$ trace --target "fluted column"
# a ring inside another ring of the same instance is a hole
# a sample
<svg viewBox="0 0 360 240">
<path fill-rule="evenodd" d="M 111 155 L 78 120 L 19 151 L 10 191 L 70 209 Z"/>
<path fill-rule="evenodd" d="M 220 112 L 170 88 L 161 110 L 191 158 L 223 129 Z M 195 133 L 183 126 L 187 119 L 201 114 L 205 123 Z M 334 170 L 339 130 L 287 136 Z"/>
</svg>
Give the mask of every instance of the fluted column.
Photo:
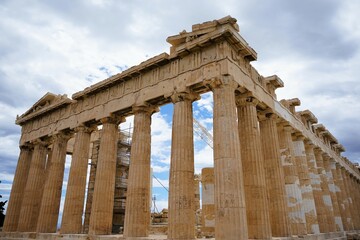
<svg viewBox="0 0 360 240">
<path fill-rule="evenodd" d="M 17 230 L 20 213 L 21 207 L 23 202 L 24 192 L 28 176 L 29 170 L 32 154 L 32 146 L 29 144 L 25 144 L 27 145 L 20 146 L 20 153 L 13 182 L 10 196 L 6 213 L 6 215 L 3 227 L 3 232 L 14 232 Z"/>
<path fill-rule="evenodd" d="M 119 122 L 124 119 L 114 116 L 101 119 L 103 126 L 101 134 L 99 153 L 95 181 L 89 228 L 89 234 L 102 235 L 111 234 L 112 230 L 112 223 L 114 199 L 116 167 L 117 153 L 118 131 Z"/>
<path fill-rule="evenodd" d="M 18 232 L 35 232 L 38 218 L 44 185 L 45 175 L 45 168 L 47 152 L 47 143 L 39 140 L 35 140 L 33 144 L 34 144 L 34 150 L 32 156 L 28 177 L 25 188 L 24 196 L 23 198 L 24 200 L 22 204 L 20 214 L 18 226 Z"/>
<path fill-rule="evenodd" d="M 202 208 L 201 215 L 202 221 L 201 231 L 203 235 L 204 236 L 208 238 L 213 237 L 214 237 L 215 229 L 215 220 L 214 187 L 214 168 L 202 168 L 201 175 L 201 181 L 202 189 L 201 187 L 202 197 Z"/>
<path fill-rule="evenodd" d="M 217 79 L 211 82 L 211 87 L 213 92 L 214 104 L 213 122 L 214 134 L 214 164 L 215 186 L 215 235 L 216 239 L 237 240 L 248 239 L 244 190 L 242 164 L 241 159 L 240 144 L 238 131 L 235 96 L 234 92 L 237 85 L 230 76 L 222 76 L 222 79 Z"/>
<path fill-rule="evenodd" d="M 356 205 L 357 211 L 359 214 L 360 210 L 360 186 L 359 181 L 356 177 L 352 178 L 354 186 L 354 204 Z M 360 230 L 360 214 L 357 215 L 357 225 L 356 230 Z"/>
<path fill-rule="evenodd" d="M 332 199 L 330 193 L 329 187 L 328 180 L 324 166 L 323 159 L 322 150 L 318 148 L 315 148 L 314 150 L 316 162 L 317 164 L 318 170 L 321 180 L 322 197 L 324 206 L 325 206 L 326 210 L 327 225 L 324 225 L 320 231 L 323 232 L 335 232 L 336 230 L 335 220 L 334 215 L 334 211 Z"/>
<path fill-rule="evenodd" d="M 287 207 L 291 230 L 292 235 L 307 235 L 305 212 L 302 203 L 302 195 L 298 173 L 295 158 L 294 146 L 292 140 L 291 132 L 292 130 L 291 126 L 289 126 L 282 124 L 278 124 L 278 132 L 280 148 L 282 162 L 284 170 L 285 184 L 285 188 L 287 196 Z"/>
<path fill-rule="evenodd" d="M 335 165 L 335 161 L 332 159 L 325 153 L 326 154 L 323 154 L 324 167 L 326 172 L 328 183 L 330 194 L 331 199 L 332 199 L 334 214 L 335 223 L 336 227 L 336 231 L 342 231 L 344 230 L 341 217 L 338 201 L 336 194 L 336 190 L 334 182 L 334 178 L 333 176 L 332 169 L 336 169 Z"/>
<path fill-rule="evenodd" d="M 360 211 L 354 201 L 356 201 L 355 200 L 352 187 L 351 184 L 351 180 L 350 173 L 344 168 L 342 168 L 342 175 L 344 179 L 344 184 L 347 192 L 347 196 L 349 204 L 351 219 L 352 219 L 353 229 L 354 230 L 358 228 L 358 222 L 359 216 L 358 212 Z"/>
<path fill-rule="evenodd" d="M 342 166 L 340 166 L 340 173 L 343 179 L 343 181 L 345 192 L 345 204 L 348 210 L 349 214 L 348 218 L 349 230 L 353 230 L 355 229 L 355 225 L 357 212 L 353 204 L 353 203 L 350 190 L 348 184 L 348 180 L 347 170 Z"/>
<path fill-rule="evenodd" d="M 70 138 L 71 135 L 61 132 L 53 136 L 53 144 L 50 163 L 46 166 L 47 170 L 45 183 L 44 188 L 36 231 L 42 233 L 52 233 L 56 232 L 59 212 L 64 173 L 66 154 L 67 146 L 67 142 Z"/>
<path fill-rule="evenodd" d="M 297 170 L 299 178 L 301 191 L 302 195 L 302 205 L 305 213 L 307 232 L 309 234 L 316 234 L 320 233 L 319 225 L 317 217 L 317 213 L 314 198 L 313 189 L 311 183 L 311 179 L 309 175 L 309 170 L 305 148 L 304 141 L 304 136 L 298 135 L 295 136 L 293 141 L 294 149 L 295 162 L 297 166 Z"/>
<path fill-rule="evenodd" d="M 61 233 L 66 234 L 72 233 L 74 234 L 78 234 L 82 232 L 82 219 L 83 213 L 86 184 L 90 143 L 91 132 L 95 129 L 94 128 L 90 128 L 84 125 L 82 125 L 74 129 L 76 133 L 69 176 L 66 192 L 63 215 L 62 216 Z"/>
<path fill-rule="evenodd" d="M 269 212 L 269 206 L 266 189 L 264 164 L 264 160 L 261 145 L 260 133 L 256 106 L 259 102 L 255 98 L 249 97 L 237 98 L 239 132 L 241 151 L 241 156 L 243 168 L 245 194 L 246 210 L 248 229 L 248 237 L 251 239 L 272 239 Z"/>
<path fill-rule="evenodd" d="M 133 106 L 134 120 L 134 130 L 132 136 L 131 159 L 129 168 L 129 172 L 125 213 L 124 234 L 125 237 L 147 237 L 149 233 L 150 215 L 150 210 L 151 206 L 149 201 L 151 192 L 150 185 L 151 187 L 151 178 L 150 174 L 151 168 L 150 164 L 151 148 L 151 116 L 157 109 L 151 106 L 144 105 L 142 106 Z"/>
<path fill-rule="evenodd" d="M 193 123 L 192 102 L 199 97 L 198 96 L 190 93 L 182 92 L 184 93 L 175 93 L 171 96 L 174 107 L 172 125 L 172 137 L 170 170 L 169 187 L 169 208 L 168 231 L 168 239 L 195 239 L 195 230 L 194 232 L 195 221 L 194 202 L 195 198 L 193 185 L 194 179 L 194 156 L 193 133 Z"/>
<path fill-rule="evenodd" d="M 346 191 L 343 178 L 341 174 L 341 164 L 337 163 L 335 164 L 336 168 L 332 170 L 334 177 L 334 182 L 336 189 L 336 194 L 338 199 L 340 212 L 344 229 L 345 231 L 349 231 L 353 229 L 351 219 L 349 205 L 346 195 Z"/>
<path fill-rule="evenodd" d="M 353 176 L 348 172 L 346 172 L 347 178 L 347 183 L 351 197 L 352 201 L 352 214 L 354 226 L 355 231 L 356 230 L 360 230 L 360 215 L 358 214 L 360 211 L 359 203 L 360 199 L 358 197 L 357 193 L 359 192 L 359 188 L 356 188 L 355 185 L 355 180 Z"/>
<path fill-rule="evenodd" d="M 327 215 L 327 209 L 324 202 L 323 197 L 323 192 L 321 188 L 321 178 L 318 172 L 317 166 L 315 158 L 314 147 L 313 143 L 309 141 L 306 141 L 305 148 L 310 179 L 313 192 L 314 201 L 316 208 L 317 218 L 320 232 L 324 233 L 328 232 Z"/>
<path fill-rule="evenodd" d="M 279 141 L 276 123 L 276 115 L 269 113 L 260 118 L 260 127 L 261 143 L 264 159 L 265 176 L 267 189 L 267 194 L 269 201 L 270 219 L 271 223 L 272 235 L 275 237 L 286 237 L 290 236 L 290 228 L 287 211 L 286 198 L 284 175 L 280 153 Z"/>
</svg>

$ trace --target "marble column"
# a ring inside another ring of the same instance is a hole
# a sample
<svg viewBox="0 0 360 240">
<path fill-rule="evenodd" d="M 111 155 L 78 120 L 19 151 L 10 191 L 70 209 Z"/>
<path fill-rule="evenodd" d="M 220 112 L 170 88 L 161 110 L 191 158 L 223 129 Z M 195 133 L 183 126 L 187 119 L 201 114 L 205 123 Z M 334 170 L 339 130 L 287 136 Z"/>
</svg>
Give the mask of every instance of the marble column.
<svg viewBox="0 0 360 240">
<path fill-rule="evenodd" d="M 333 204 L 332 199 L 330 193 L 328 180 L 324 166 L 323 159 L 323 153 L 321 149 L 319 148 L 315 148 L 314 150 L 316 162 L 318 168 L 318 172 L 320 176 L 321 180 L 322 197 L 325 208 L 326 215 L 327 221 L 327 225 L 322 226 L 320 229 L 321 232 L 336 232 L 336 228 L 334 214 Z"/>
<path fill-rule="evenodd" d="M 355 224 L 355 228 L 356 230 L 360 230 L 360 214 L 357 214 L 360 212 L 360 208 L 359 203 L 360 205 L 359 190 L 359 186 L 357 182 L 357 181 L 353 175 L 350 175 L 349 181 L 352 194 L 353 204 L 355 211 L 356 209 L 355 220 L 356 218 Z"/>
<path fill-rule="evenodd" d="M 310 141 L 306 141 L 305 148 L 310 179 L 313 192 L 314 201 L 316 209 L 318 223 L 320 232 L 324 233 L 328 232 L 327 215 L 327 209 L 323 199 L 323 192 L 321 188 L 321 178 L 319 174 L 318 175 L 318 170 L 315 158 L 314 148 L 314 144 Z"/>
<path fill-rule="evenodd" d="M 85 193 L 86 187 L 86 181 L 88 165 L 91 132 L 96 128 L 94 127 L 88 127 L 84 125 L 80 125 L 80 126 L 74 129 L 76 133 L 69 176 L 66 192 L 63 215 L 62 216 L 62 222 L 60 230 L 62 234 L 78 234 L 82 233 L 82 220 L 83 214 Z"/>
<path fill-rule="evenodd" d="M 284 170 L 285 188 L 287 196 L 287 205 L 288 215 L 290 223 L 292 235 L 307 235 L 306 220 L 305 215 L 304 208 L 302 204 L 302 195 L 296 162 L 295 161 L 295 153 L 291 135 L 292 127 L 287 125 L 284 123 L 280 123 L 278 125 L 279 147 L 280 145 L 281 158 Z"/>
<path fill-rule="evenodd" d="M 304 141 L 305 137 L 300 135 L 296 135 L 293 139 L 294 151 L 295 162 L 297 166 L 297 170 L 299 178 L 301 191 L 302 195 L 302 205 L 305 213 L 307 232 L 309 234 L 319 234 L 320 232 L 319 225 L 317 217 L 317 213 L 314 198 L 313 189 L 311 183 L 311 179 L 309 173 L 309 169 L 307 161 L 307 156 L 306 154 Z"/>
<path fill-rule="evenodd" d="M 259 102 L 255 98 L 249 97 L 242 97 L 237 99 L 239 132 L 242 164 L 243 164 L 244 183 L 245 193 L 246 210 L 248 229 L 248 235 L 249 239 L 272 239 L 269 211 L 269 206 L 266 189 L 264 163 L 264 159 L 261 147 L 261 140 L 256 106 Z"/>
<path fill-rule="evenodd" d="M 22 202 L 18 226 L 17 231 L 22 232 L 35 232 L 38 219 L 41 201 L 43 193 L 45 177 L 45 168 L 47 153 L 47 143 L 39 140 L 33 141 L 34 147 L 28 177 L 25 188 L 24 196 L 23 199 L 27 199 Z"/>
<path fill-rule="evenodd" d="M 351 196 L 351 192 L 348 185 L 348 175 L 346 172 L 348 171 L 342 166 L 340 166 L 340 173 L 343 179 L 344 188 L 345 190 L 345 205 L 346 203 L 348 210 L 349 208 L 349 212 L 350 222 L 348 218 L 349 228 L 350 230 L 354 230 L 355 228 L 355 220 L 357 212 L 355 208 L 354 209 L 353 201 Z"/>
<path fill-rule="evenodd" d="M 169 185 L 169 208 L 168 231 L 168 239 L 195 239 L 195 230 L 194 232 L 195 220 L 194 203 L 195 199 L 193 183 L 194 181 L 194 155 L 193 132 L 193 123 L 192 102 L 198 98 L 199 95 L 183 92 L 181 93 L 174 93 L 171 97 L 174 106 L 172 126 L 172 134 L 171 155 Z"/>
<path fill-rule="evenodd" d="M 18 224 L 20 213 L 21 208 L 23 201 L 24 196 L 24 192 L 28 176 L 32 154 L 32 144 L 26 144 L 20 147 L 20 153 L 13 182 L 10 196 L 7 208 L 6 215 L 2 231 L 5 232 L 13 232 L 17 231 Z"/>
<path fill-rule="evenodd" d="M 89 235 L 107 235 L 112 233 L 112 224 L 114 200 L 115 183 L 118 137 L 119 133 L 118 128 L 119 123 L 125 119 L 115 116 L 114 116 L 101 119 L 103 126 L 101 134 L 98 160 L 95 181 L 89 228 Z"/>
<path fill-rule="evenodd" d="M 336 190 L 334 182 L 334 178 L 333 176 L 332 169 L 336 169 L 335 165 L 335 161 L 329 157 L 329 155 L 325 153 L 323 156 L 324 167 L 326 172 L 328 183 L 330 194 L 331 199 L 333 204 L 334 216 L 336 228 L 336 231 L 342 231 L 344 230 L 341 217 L 338 201 L 336 194 Z"/>
<path fill-rule="evenodd" d="M 222 78 L 215 79 L 211 83 L 211 87 L 213 92 L 214 104 L 213 117 L 214 139 L 214 164 L 215 186 L 215 235 L 216 239 L 237 240 L 248 239 L 246 212 L 244 190 L 243 176 L 239 136 L 238 131 L 235 97 L 234 91 L 237 86 L 231 76 L 222 76 Z"/>
<path fill-rule="evenodd" d="M 336 163 L 336 168 L 332 170 L 334 177 L 334 182 L 336 189 L 336 194 L 338 199 L 340 212 L 344 229 L 345 231 L 349 231 L 353 229 L 352 225 L 349 206 L 347 199 L 345 185 L 344 187 L 344 182 L 343 178 L 341 174 L 341 165 L 338 163 Z"/>
<path fill-rule="evenodd" d="M 62 187 L 64 174 L 66 155 L 67 146 L 67 142 L 70 138 L 69 134 L 61 132 L 53 136 L 52 150 L 50 164 L 46 166 L 47 172 L 41 204 L 37 226 L 37 232 L 44 233 L 52 233 L 56 232 L 60 205 Z"/>
<path fill-rule="evenodd" d="M 203 235 L 207 238 L 213 238 L 215 233 L 215 219 L 214 186 L 214 168 L 203 168 L 201 172 L 201 181 L 202 189 L 201 187 L 202 195 L 202 210 L 201 214 L 202 222 L 201 231 Z"/>
<path fill-rule="evenodd" d="M 273 237 L 287 237 L 291 235 L 291 230 L 288 219 L 286 197 L 284 175 L 281 159 L 279 141 L 276 123 L 276 114 L 268 113 L 260 118 L 260 127 L 261 143 L 264 159 L 265 177 L 267 189 L 267 194 L 269 201 L 269 208 L 271 227 Z"/>
<path fill-rule="evenodd" d="M 134 128 L 132 136 L 131 159 L 130 161 L 126 203 L 125 213 L 124 234 L 125 237 L 147 237 L 149 233 L 150 215 L 150 206 L 149 200 L 151 192 L 151 184 L 150 180 L 152 179 L 150 175 L 151 169 L 151 163 L 150 159 L 151 153 L 151 116 L 157 109 L 151 106 L 145 105 L 141 106 L 133 106 L 134 120 Z"/>
</svg>

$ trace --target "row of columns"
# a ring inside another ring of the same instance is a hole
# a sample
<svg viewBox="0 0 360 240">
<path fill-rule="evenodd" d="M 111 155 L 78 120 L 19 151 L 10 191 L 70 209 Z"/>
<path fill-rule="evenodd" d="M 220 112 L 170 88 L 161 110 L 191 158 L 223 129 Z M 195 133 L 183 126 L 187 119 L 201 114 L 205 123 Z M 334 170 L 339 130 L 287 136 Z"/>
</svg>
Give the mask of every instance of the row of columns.
<svg viewBox="0 0 360 240">
<path fill-rule="evenodd" d="M 248 94 L 235 98 L 236 82 L 230 77 L 224 77 L 205 82 L 212 91 L 214 99 L 214 137 L 215 233 L 216 239 L 269 239 L 273 236 L 282 237 L 348 230 L 360 229 L 360 220 L 357 213 L 360 209 L 359 182 L 342 167 L 321 150 L 299 134 L 293 134 L 293 129 L 270 111 L 266 111 L 259 115 L 257 111 L 258 100 Z M 67 142 L 71 134 L 61 133 L 53 137 L 51 153 L 47 150 L 48 142 L 35 141 L 32 146 L 22 146 L 4 226 L 4 231 L 36 232 L 55 232 L 58 218 Z M 192 102 L 198 99 L 198 95 L 187 90 L 182 92 L 175 92 L 171 97 L 174 107 L 172 127 L 172 139 L 170 177 L 168 239 L 195 239 L 195 221 L 193 179 L 194 175 L 194 158 Z M 158 110 L 155 106 L 143 105 L 133 107 L 134 125 L 128 183 L 124 237 L 148 237 L 150 213 L 149 199 L 150 189 L 151 115 Z M 111 234 L 117 148 L 118 125 L 125 120 L 121 117 L 112 116 L 100 120 L 103 124 L 90 220 L 89 234 Z M 81 233 L 90 136 L 94 128 L 83 125 L 75 129 L 76 135 L 60 233 Z"/>
</svg>

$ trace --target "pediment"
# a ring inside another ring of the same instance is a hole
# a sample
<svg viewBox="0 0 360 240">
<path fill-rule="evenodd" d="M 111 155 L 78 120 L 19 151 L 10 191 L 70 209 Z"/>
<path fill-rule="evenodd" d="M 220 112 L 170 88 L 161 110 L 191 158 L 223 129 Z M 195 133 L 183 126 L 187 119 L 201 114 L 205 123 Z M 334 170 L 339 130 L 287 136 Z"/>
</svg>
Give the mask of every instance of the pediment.
<svg viewBox="0 0 360 240">
<path fill-rule="evenodd" d="M 23 114 L 22 115 L 17 117 L 16 122 L 18 124 L 20 124 L 34 117 L 42 114 L 50 110 L 58 107 L 62 105 L 63 104 L 71 103 L 72 100 L 68 98 L 66 94 L 62 95 L 58 95 L 48 92 L 45 95 L 39 99 L 32 107 Z"/>
</svg>

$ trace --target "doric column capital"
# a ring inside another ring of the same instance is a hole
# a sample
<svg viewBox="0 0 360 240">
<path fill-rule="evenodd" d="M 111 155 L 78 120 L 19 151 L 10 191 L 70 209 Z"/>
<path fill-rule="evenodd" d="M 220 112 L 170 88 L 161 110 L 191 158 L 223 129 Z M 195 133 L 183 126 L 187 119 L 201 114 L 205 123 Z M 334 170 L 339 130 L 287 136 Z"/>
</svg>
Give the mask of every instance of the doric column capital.
<svg viewBox="0 0 360 240">
<path fill-rule="evenodd" d="M 322 154 L 324 160 L 329 160 L 330 159 L 330 155 L 328 153 L 324 152 Z"/>
<path fill-rule="evenodd" d="M 51 142 L 64 140 L 66 141 L 73 137 L 73 131 L 60 131 L 51 136 Z"/>
<path fill-rule="evenodd" d="M 143 112 L 144 113 L 148 113 L 146 114 L 152 115 L 154 113 L 159 111 L 159 107 L 158 106 L 154 106 L 147 103 L 142 104 L 134 105 L 132 107 L 132 111 L 134 114 Z"/>
<path fill-rule="evenodd" d="M 126 121 L 125 117 L 113 114 L 110 115 L 110 116 L 100 119 L 100 121 L 102 124 L 109 123 L 117 124 L 117 125 L 121 123 Z"/>
<path fill-rule="evenodd" d="M 305 147 L 314 148 L 315 150 L 315 145 L 310 139 L 306 139 L 304 140 L 305 146 Z"/>
<path fill-rule="evenodd" d="M 317 153 L 322 154 L 322 152 L 323 152 L 321 148 L 317 146 L 314 147 L 314 152 Z"/>
<path fill-rule="evenodd" d="M 264 112 L 260 112 L 258 115 L 259 121 L 263 121 L 272 119 L 274 120 L 278 119 L 278 117 L 275 113 L 268 111 L 262 111 Z"/>
<path fill-rule="evenodd" d="M 200 99 L 200 95 L 189 90 L 184 90 L 186 91 L 177 92 L 176 90 L 169 96 L 171 99 L 172 103 L 176 103 L 182 101 L 190 101 L 192 102 Z"/>
<path fill-rule="evenodd" d="M 304 135 L 300 132 L 295 132 L 292 136 L 293 140 L 302 141 L 304 141 L 306 139 Z"/>
<path fill-rule="evenodd" d="M 34 146 L 34 144 L 32 143 L 24 143 L 24 144 L 19 146 L 20 150 L 33 150 Z"/>
<path fill-rule="evenodd" d="M 90 126 L 86 124 L 83 123 L 78 126 L 74 128 L 74 131 L 75 133 L 80 132 L 90 133 L 96 130 L 97 130 L 97 125 L 90 125 Z"/>
<path fill-rule="evenodd" d="M 245 106 L 248 105 L 257 106 L 259 102 L 260 101 L 255 98 L 256 97 L 248 96 L 241 96 L 241 95 L 236 98 L 236 103 L 237 107 Z"/>
<path fill-rule="evenodd" d="M 231 75 L 222 75 L 217 77 L 205 80 L 204 81 L 204 85 L 208 87 L 212 90 L 212 89 L 217 88 L 224 86 L 228 86 L 234 88 L 234 91 L 238 86 L 238 82 L 237 84 L 234 80 L 234 77 Z"/>
<path fill-rule="evenodd" d="M 48 138 L 44 140 L 42 139 L 36 139 L 31 141 L 31 143 L 33 146 L 38 145 L 45 147 L 49 146 L 51 143 L 51 138 Z"/>
</svg>

